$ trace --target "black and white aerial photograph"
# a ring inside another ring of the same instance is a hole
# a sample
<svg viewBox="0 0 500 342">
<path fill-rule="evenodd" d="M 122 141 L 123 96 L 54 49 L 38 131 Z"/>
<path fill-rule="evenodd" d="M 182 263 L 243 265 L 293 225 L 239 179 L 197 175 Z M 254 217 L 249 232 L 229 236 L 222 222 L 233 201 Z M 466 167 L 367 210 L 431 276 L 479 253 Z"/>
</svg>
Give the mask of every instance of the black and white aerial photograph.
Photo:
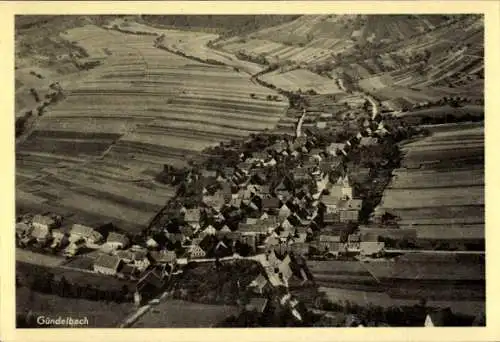
<svg viewBox="0 0 500 342">
<path fill-rule="evenodd" d="M 484 65 L 485 35 L 483 14 L 213 14 L 171 14 L 85 15 L 16 15 L 14 20 L 15 132 L 15 320 L 16 328 L 143 328 L 376 327 L 482 327 L 486 326 L 484 100 Z"/>
</svg>

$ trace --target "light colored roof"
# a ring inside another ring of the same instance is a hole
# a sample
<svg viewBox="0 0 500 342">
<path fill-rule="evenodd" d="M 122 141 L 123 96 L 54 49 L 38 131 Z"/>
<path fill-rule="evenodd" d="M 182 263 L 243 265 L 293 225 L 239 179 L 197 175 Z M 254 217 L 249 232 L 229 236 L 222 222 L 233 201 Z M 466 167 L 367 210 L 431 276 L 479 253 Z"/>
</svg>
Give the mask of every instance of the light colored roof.
<svg viewBox="0 0 500 342">
<path fill-rule="evenodd" d="M 40 227 L 34 227 L 33 231 L 31 233 L 32 236 L 36 238 L 45 238 L 47 236 L 48 232 L 47 230 Z"/>
<path fill-rule="evenodd" d="M 55 223 L 54 219 L 51 218 L 51 217 L 39 215 L 38 214 L 34 216 L 32 222 L 34 223 L 47 225 L 51 225 Z"/>
<path fill-rule="evenodd" d="M 224 225 L 219 231 L 219 232 L 226 233 L 230 233 L 231 231 L 231 229 L 226 225 Z"/>
<path fill-rule="evenodd" d="M 79 224 L 74 224 L 72 227 L 70 234 L 77 234 L 88 237 L 94 235 L 100 234 L 91 227 Z"/>
<path fill-rule="evenodd" d="M 128 244 L 129 240 L 125 235 L 114 232 L 110 232 L 107 238 L 107 242 L 116 242 L 124 244 L 124 245 Z"/>
</svg>

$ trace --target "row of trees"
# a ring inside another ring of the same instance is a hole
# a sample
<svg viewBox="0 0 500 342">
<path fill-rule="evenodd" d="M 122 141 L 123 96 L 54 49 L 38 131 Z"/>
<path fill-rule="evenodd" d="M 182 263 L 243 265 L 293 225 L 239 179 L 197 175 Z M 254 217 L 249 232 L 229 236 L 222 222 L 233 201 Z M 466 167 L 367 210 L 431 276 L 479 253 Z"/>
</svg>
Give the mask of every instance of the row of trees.
<svg viewBox="0 0 500 342">
<path fill-rule="evenodd" d="M 195 56 L 189 55 L 188 55 L 182 51 L 178 50 L 174 50 L 167 47 L 163 45 L 155 44 L 155 47 L 178 55 L 198 62 L 214 65 L 227 65 L 222 62 L 213 59 L 207 58 L 209 59 L 203 59 Z"/>
<path fill-rule="evenodd" d="M 423 326 L 427 313 L 436 308 L 428 307 L 425 299 L 421 299 L 419 303 L 415 305 L 394 306 L 384 307 L 373 305 L 370 303 L 367 305 L 361 305 L 347 301 L 333 302 L 324 297 L 318 298 L 316 305 L 317 308 L 328 311 L 339 312 L 346 314 L 351 314 L 357 316 L 361 323 L 366 326 L 385 324 L 392 326 L 415 326 L 413 327 Z M 448 325 L 453 326 L 472 326 L 476 318 L 471 316 L 452 313 Z"/>
<path fill-rule="evenodd" d="M 87 284 L 77 283 L 73 283 L 69 281 L 63 276 L 57 280 L 52 272 L 33 272 L 29 274 L 23 274 L 22 277 L 16 275 L 16 287 L 24 286 L 34 291 L 45 293 L 54 294 L 62 297 L 75 298 L 81 298 L 89 300 L 98 301 L 127 302 L 132 300 L 133 292 L 135 290 L 124 284 L 121 289 L 119 288 L 114 290 L 110 289 L 104 289 Z"/>
</svg>

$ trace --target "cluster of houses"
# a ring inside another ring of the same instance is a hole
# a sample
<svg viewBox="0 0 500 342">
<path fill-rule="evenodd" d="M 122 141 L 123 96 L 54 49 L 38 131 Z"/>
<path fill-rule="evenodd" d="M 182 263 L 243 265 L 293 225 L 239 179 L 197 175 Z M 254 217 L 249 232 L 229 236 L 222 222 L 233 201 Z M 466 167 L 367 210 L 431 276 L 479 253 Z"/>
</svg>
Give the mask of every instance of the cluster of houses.
<svg viewBox="0 0 500 342">
<path fill-rule="evenodd" d="M 180 208 L 183 220 L 179 227 L 164 227 L 163 232 L 170 242 L 179 243 L 185 247 L 185 257 L 192 259 L 231 255 L 238 251 L 237 245 L 244 245 L 251 254 L 260 254 L 272 251 L 281 257 L 291 253 L 301 255 L 329 255 L 336 256 L 346 253 L 360 253 L 364 255 L 375 255 L 383 250 L 383 243 L 368 234 L 361 235 L 355 231 L 363 201 L 354 194 L 350 178 L 343 168 L 342 158 L 346 144 L 333 143 L 323 148 L 316 147 L 314 136 L 300 136 L 292 141 L 279 140 L 267 148 L 246 156 L 242 154 L 240 161 L 235 167 L 225 167 L 218 170 L 203 170 L 200 175 L 192 176 L 192 181 L 202 182 L 202 196 L 200 205 Z M 284 160 L 295 160 L 298 166 L 283 172 Z"/>
<path fill-rule="evenodd" d="M 170 222 L 148 236 L 144 246 L 131 245 L 129 238 L 124 234 L 113 232 L 106 233 L 85 225 L 75 224 L 69 229 L 62 230 L 60 217 L 39 215 L 19 221 L 16 225 L 16 234 L 19 247 L 35 246 L 62 251 L 65 256 L 71 257 L 76 255 L 83 249 L 97 250 L 98 254 L 92 266 L 94 272 L 130 279 L 138 280 L 138 288 L 144 289 L 150 287 L 160 288 L 176 265 L 185 263 L 189 260 L 255 255 L 264 266 L 267 276 L 252 283 L 252 287 L 261 293 L 266 286 L 287 285 L 291 278 L 290 256 L 317 257 L 335 257 L 351 253 L 368 256 L 377 255 L 383 251 L 384 245 L 374 234 L 361 234 L 356 230 L 362 201 L 354 191 L 353 185 L 342 159 L 352 144 L 349 140 L 345 144 L 333 143 L 319 149 L 314 135 L 301 135 L 292 140 L 279 139 L 266 148 L 246 155 L 242 154 L 236 167 L 223 167 L 217 170 L 202 170 L 200 174 L 187 176 L 188 182 L 202 183 L 200 203 L 182 206 L 179 210 L 181 221 Z M 376 143 L 375 137 L 358 137 L 360 144 Z M 299 281 L 307 281 L 307 275 L 301 274 Z"/>
<path fill-rule="evenodd" d="M 65 256 L 75 256 L 82 248 L 98 249 L 102 248 L 112 250 L 123 248 L 130 242 L 126 235 L 114 232 L 110 232 L 105 239 L 102 233 L 98 232 L 95 228 L 80 224 L 73 224 L 69 230 L 62 228 L 62 217 L 54 215 L 40 215 L 38 214 L 32 217 L 25 217 L 16 223 L 16 238 L 18 246 L 23 247 L 34 246 L 40 248 L 49 248 L 55 251 L 62 251 Z"/>
</svg>

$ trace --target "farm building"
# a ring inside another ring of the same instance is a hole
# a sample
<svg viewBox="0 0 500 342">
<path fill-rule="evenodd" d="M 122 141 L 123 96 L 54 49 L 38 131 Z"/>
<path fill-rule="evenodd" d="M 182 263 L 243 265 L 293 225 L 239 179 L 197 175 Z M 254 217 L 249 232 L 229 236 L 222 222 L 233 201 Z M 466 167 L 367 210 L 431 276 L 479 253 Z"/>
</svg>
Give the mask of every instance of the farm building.
<svg viewBox="0 0 500 342">
<path fill-rule="evenodd" d="M 150 262 L 147 256 L 147 251 L 141 250 L 136 251 L 132 250 L 121 250 L 116 253 L 116 255 L 125 263 L 131 263 L 135 265 L 138 269 L 146 269 L 150 264 Z"/>
<path fill-rule="evenodd" d="M 53 218 L 46 216 L 39 215 L 35 215 L 32 220 L 32 224 L 35 229 L 38 228 L 42 229 L 42 231 L 46 231 L 45 230 L 49 231 L 54 228 L 58 228 L 56 222 Z"/>
<path fill-rule="evenodd" d="M 143 296 L 149 293 L 162 288 L 165 284 L 164 276 L 160 270 L 155 269 L 150 271 L 141 278 L 138 282 L 136 288 L 136 292 Z"/>
<path fill-rule="evenodd" d="M 95 260 L 93 269 L 96 272 L 108 275 L 115 275 L 122 264 L 122 260 L 118 256 L 102 254 Z"/>
<path fill-rule="evenodd" d="M 84 225 L 78 224 L 74 224 L 70 232 L 70 241 L 76 241 L 83 238 L 87 243 L 94 244 L 98 243 L 103 241 L 103 236 L 92 228 Z"/>
<path fill-rule="evenodd" d="M 122 249 L 126 248 L 129 244 L 130 242 L 128 238 L 128 237 L 123 234 L 118 233 L 114 232 L 110 232 L 108 236 L 106 241 L 106 245 L 107 245 L 114 249 Z"/>
<path fill-rule="evenodd" d="M 377 254 L 383 251 L 385 246 L 384 242 L 372 241 L 361 241 L 360 244 L 360 253 L 363 255 L 368 256 Z"/>
<path fill-rule="evenodd" d="M 153 261 L 158 264 L 175 264 L 176 262 L 176 253 L 173 251 L 168 251 L 164 250 L 162 251 L 154 251 L 150 253 L 150 256 Z"/>
<path fill-rule="evenodd" d="M 37 240 L 39 242 L 43 242 L 47 240 L 50 236 L 50 232 L 49 228 L 45 225 L 36 225 L 38 226 L 34 226 L 32 232 L 31 231 L 31 236 Z"/>
</svg>

